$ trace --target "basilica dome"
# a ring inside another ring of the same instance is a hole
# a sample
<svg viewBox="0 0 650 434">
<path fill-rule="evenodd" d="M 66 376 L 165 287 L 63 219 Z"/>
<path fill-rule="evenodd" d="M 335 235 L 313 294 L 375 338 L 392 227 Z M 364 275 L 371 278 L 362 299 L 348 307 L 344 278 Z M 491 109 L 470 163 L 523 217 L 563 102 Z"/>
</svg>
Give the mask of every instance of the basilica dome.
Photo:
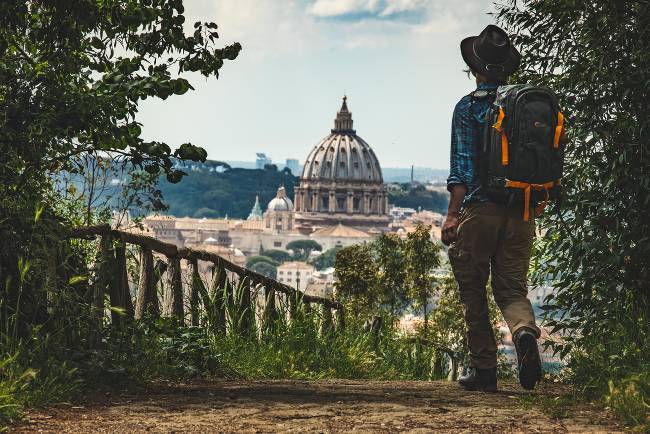
<svg viewBox="0 0 650 434">
<path fill-rule="evenodd" d="M 352 115 L 347 106 L 347 97 L 344 96 L 342 105 L 335 118 L 334 127 L 328 136 L 323 139 L 311 150 L 305 162 L 299 185 L 295 190 L 296 218 L 301 227 L 321 227 L 341 224 L 361 228 L 379 227 L 387 228 L 389 220 L 387 214 L 388 209 L 387 194 L 383 181 L 381 167 L 373 150 L 363 139 L 358 136 L 353 128 Z"/>
<path fill-rule="evenodd" d="M 352 180 L 383 183 L 380 164 L 373 150 L 363 139 L 356 135 L 356 131 L 352 128 L 353 124 L 352 118 L 347 106 L 347 98 L 344 96 L 342 108 L 338 113 L 335 122 L 335 127 L 330 134 L 315 146 L 307 158 L 302 174 L 301 179 L 338 180 Z"/>
</svg>

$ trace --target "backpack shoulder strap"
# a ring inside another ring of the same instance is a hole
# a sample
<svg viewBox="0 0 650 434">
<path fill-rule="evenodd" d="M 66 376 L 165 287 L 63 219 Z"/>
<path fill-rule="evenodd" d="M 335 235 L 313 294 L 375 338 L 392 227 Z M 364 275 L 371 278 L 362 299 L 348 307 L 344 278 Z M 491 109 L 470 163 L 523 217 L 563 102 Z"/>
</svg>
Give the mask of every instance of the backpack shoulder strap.
<svg viewBox="0 0 650 434">
<path fill-rule="evenodd" d="M 496 97 L 497 90 L 496 89 L 490 90 L 480 90 L 478 89 L 467 95 L 469 96 L 474 100 L 478 100 L 489 99 L 494 100 Z"/>
</svg>

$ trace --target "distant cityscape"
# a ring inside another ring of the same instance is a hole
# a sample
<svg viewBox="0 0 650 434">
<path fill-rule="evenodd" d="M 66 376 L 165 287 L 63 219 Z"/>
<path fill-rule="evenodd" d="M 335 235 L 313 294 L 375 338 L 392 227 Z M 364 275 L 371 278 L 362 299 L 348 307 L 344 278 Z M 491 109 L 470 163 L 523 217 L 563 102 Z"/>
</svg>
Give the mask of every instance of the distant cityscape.
<svg viewBox="0 0 650 434">
<path fill-rule="evenodd" d="M 435 169 L 431 168 L 414 166 L 413 168 L 382 167 L 384 181 L 388 183 L 406 183 L 412 180 L 424 184 L 429 183 L 434 184 L 446 182 L 449 172 L 447 169 Z M 279 170 L 283 170 L 285 167 L 290 169 L 295 176 L 300 176 L 304 165 L 298 159 L 292 158 L 288 158 L 281 162 L 274 161 L 267 153 L 256 153 L 256 157 L 255 161 L 229 160 L 223 162 L 233 167 L 248 169 L 263 169 L 266 165 L 275 164 Z M 413 174 L 413 179 L 410 178 Z"/>
</svg>

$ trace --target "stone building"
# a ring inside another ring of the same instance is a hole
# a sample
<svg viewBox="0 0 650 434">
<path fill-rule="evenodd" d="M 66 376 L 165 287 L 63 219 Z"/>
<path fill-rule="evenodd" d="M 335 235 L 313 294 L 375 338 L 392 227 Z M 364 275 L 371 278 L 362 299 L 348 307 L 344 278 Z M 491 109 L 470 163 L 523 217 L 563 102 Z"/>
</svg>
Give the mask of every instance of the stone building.
<svg viewBox="0 0 650 434">
<path fill-rule="evenodd" d="M 313 265 L 300 261 L 290 261 L 280 264 L 277 268 L 277 280 L 280 282 L 295 288 L 299 285 L 299 289 L 304 289 L 307 285 L 315 272 L 315 268 Z"/>
<path fill-rule="evenodd" d="M 373 150 L 353 129 L 352 115 L 347 106 L 347 98 L 344 96 L 342 107 L 338 113 L 331 133 L 317 144 L 308 156 L 304 166 L 299 185 L 295 190 L 296 213 L 295 218 L 298 225 L 304 227 L 322 227 L 342 224 L 362 229 L 374 227 L 384 229 L 389 224 L 387 195 L 379 162 Z"/>
</svg>

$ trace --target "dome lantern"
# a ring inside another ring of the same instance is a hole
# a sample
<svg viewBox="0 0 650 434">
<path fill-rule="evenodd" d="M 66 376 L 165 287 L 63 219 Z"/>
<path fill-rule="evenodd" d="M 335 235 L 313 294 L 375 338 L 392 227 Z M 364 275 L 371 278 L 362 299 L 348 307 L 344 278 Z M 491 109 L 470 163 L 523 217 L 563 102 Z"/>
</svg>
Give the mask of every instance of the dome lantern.
<svg viewBox="0 0 650 434">
<path fill-rule="evenodd" d="M 335 119 L 335 127 L 332 131 L 332 133 L 347 134 L 355 134 L 356 132 L 353 128 L 353 122 L 352 115 L 347 106 L 347 96 L 344 96 L 343 99 L 342 106 Z"/>
</svg>

